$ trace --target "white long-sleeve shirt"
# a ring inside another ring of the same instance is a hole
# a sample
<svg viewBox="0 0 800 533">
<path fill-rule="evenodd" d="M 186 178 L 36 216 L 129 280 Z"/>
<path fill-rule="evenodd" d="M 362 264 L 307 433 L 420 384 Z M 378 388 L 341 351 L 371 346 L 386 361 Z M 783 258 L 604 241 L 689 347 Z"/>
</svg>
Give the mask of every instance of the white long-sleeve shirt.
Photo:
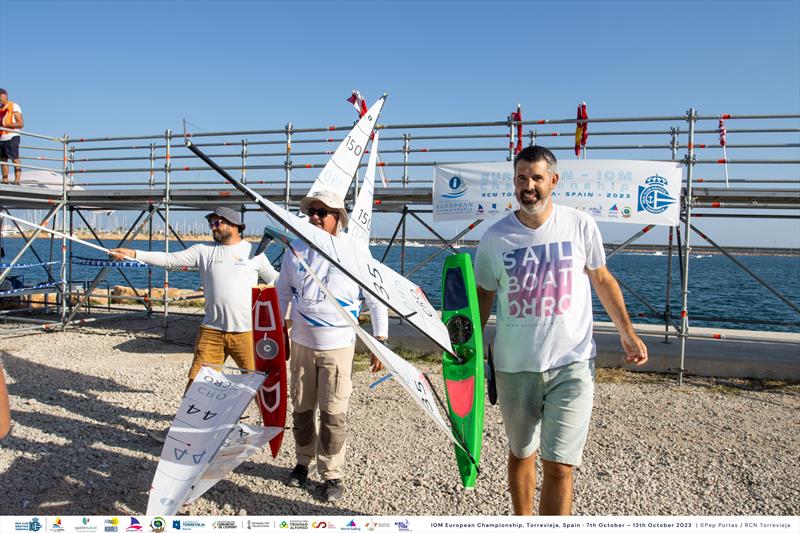
<svg viewBox="0 0 800 533">
<path fill-rule="evenodd" d="M 246 332 L 252 330 L 252 317 L 251 288 L 257 284 L 259 277 L 267 283 L 272 283 L 278 278 L 278 274 L 263 254 L 252 257 L 252 244 L 244 240 L 234 245 L 208 244 L 198 244 L 181 251 L 172 253 L 137 251 L 136 258 L 151 265 L 165 267 L 198 267 L 205 296 L 205 316 L 202 326 L 226 332 Z"/>
<path fill-rule="evenodd" d="M 291 335 L 292 340 L 306 347 L 317 350 L 330 350 L 347 347 L 355 343 L 355 333 L 350 325 L 341 316 L 291 252 L 287 251 L 283 257 L 279 279 L 276 286 L 283 315 L 291 301 L 291 317 L 293 321 Z M 360 287 L 346 275 L 303 242 L 298 240 L 291 245 L 335 296 L 344 309 L 357 318 L 361 307 L 360 297 L 362 293 Z M 388 316 L 386 306 L 365 291 L 364 299 L 370 310 L 373 335 L 377 337 L 388 337 Z"/>
</svg>

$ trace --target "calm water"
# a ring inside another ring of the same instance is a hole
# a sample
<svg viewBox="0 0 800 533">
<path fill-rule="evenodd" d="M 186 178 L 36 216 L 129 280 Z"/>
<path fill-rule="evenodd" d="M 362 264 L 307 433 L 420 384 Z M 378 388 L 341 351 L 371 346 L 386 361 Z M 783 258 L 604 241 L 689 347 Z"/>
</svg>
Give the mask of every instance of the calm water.
<svg viewBox="0 0 800 533">
<path fill-rule="evenodd" d="M 689 313 L 692 325 L 745 329 L 756 329 L 800 332 L 800 315 L 722 255 L 692 255 L 689 270 Z M 661 313 L 665 309 L 667 257 L 648 254 L 622 254 L 616 255 L 609 260 L 609 268 L 620 280 L 631 287 Z M 739 260 L 794 303 L 800 306 L 800 257 L 752 256 L 738 256 Z M 448 252 L 444 252 L 411 276 L 412 281 L 423 287 L 434 305 L 438 307 L 440 300 L 440 275 L 443 262 Z M 639 313 L 653 313 L 648 307 L 623 287 L 629 311 L 637 322 L 660 323 L 658 319 L 640 317 Z M 170 287 L 196 289 L 199 285 L 197 273 L 170 272 Z M 434 252 L 435 248 L 417 248 L 407 247 L 404 267 L 407 272 Z M 671 292 L 672 314 L 680 313 L 680 271 L 677 257 L 673 257 L 673 282 Z M 14 273 L 23 276 L 26 285 L 47 281 L 46 272 L 38 268 L 15 269 Z M 759 320 L 787 323 L 760 325 L 692 320 L 693 316 L 726 318 L 732 320 Z M 147 287 L 148 269 L 128 269 L 124 272 L 136 287 Z M 73 265 L 73 280 L 91 280 L 101 268 Z M 21 239 L 3 238 L 6 257 L 0 262 L 9 261 L 25 242 Z M 44 262 L 50 260 L 51 246 L 49 240 L 35 241 L 34 247 Z M 76 256 L 106 259 L 101 252 L 76 244 L 73 251 Z M 400 271 L 400 249 L 395 245 L 384 262 L 396 270 Z M 106 281 L 110 286 L 126 284 L 117 270 L 111 270 Z M 153 286 L 163 285 L 163 269 L 153 268 Z M 372 246 L 372 254 L 379 259 L 385 254 L 386 246 Z M 594 303 L 596 317 L 601 320 L 608 320 L 596 299 Z M 274 260 L 280 252 L 278 246 L 269 246 L 268 256 Z M 29 250 L 21 261 L 27 263 L 39 262 Z M 147 250 L 147 241 L 136 241 L 132 247 Z M 153 250 L 163 250 L 163 241 L 153 241 Z M 58 260 L 60 242 L 53 245 L 53 253 Z M 54 277 L 58 278 L 59 265 L 52 265 Z M 462 252 L 474 254 L 475 248 L 461 248 Z M 170 243 L 171 250 L 181 249 L 177 243 Z"/>
</svg>

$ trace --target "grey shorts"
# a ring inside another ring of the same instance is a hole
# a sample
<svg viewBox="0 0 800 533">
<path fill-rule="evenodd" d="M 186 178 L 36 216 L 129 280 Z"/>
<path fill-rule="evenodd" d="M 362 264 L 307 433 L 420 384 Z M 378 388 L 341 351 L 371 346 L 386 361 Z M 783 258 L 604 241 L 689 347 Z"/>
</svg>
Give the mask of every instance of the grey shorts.
<svg viewBox="0 0 800 533">
<path fill-rule="evenodd" d="M 541 448 L 541 458 L 547 461 L 579 466 L 587 436 L 593 403 L 594 381 L 594 359 L 576 362 L 539 373 L 533 372 L 507 373 L 496 371 L 498 399 L 511 452 L 516 458 L 527 458 Z"/>
</svg>

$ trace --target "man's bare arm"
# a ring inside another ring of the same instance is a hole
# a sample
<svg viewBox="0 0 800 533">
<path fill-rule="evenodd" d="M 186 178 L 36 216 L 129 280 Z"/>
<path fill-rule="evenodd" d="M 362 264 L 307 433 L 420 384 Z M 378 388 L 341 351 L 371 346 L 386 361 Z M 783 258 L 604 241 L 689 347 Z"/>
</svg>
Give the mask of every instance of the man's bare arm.
<svg viewBox="0 0 800 533">
<path fill-rule="evenodd" d="M 626 362 L 642 365 L 648 360 L 647 347 L 635 332 L 626 309 L 623 296 L 618 283 L 607 267 L 603 266 L 595 270 L 585 269 L 599 299 L 612 320 L 620 335 L 620 339 L 626 354 Z"/>
</svg>

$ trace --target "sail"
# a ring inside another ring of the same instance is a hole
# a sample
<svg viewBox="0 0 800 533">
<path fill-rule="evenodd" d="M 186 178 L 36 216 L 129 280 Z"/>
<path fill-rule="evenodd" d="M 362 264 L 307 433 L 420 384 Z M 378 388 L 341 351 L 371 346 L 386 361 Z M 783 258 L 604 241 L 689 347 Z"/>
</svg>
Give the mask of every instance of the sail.
<svg viewBox="0 0 800 533">
<path fill-rule="evenodd" d="M 238 422 L 241 415 L 265 379 L 263 373 L 234 374 L 226 375 L 205 365 L 197 375 L 182 401 L 165 441 L 151 488 L 146 515 L 175 515 L 193 487 Z"/>
<path fill-rule="evenodd" d="M 386 99 L 385 93 L 369 109 L 340 144 L 313 184 L 308 193 L 309 196 L 321 189 L 334 191 L 344 197 L 349 189 L 357 170 L 369 139 L 376 124 L 379 115 Z"/>
<path fill-rule="evenodd" d="M 184 499 L 184 505 L 190 505 L 240 464 L 262 449 L 269 441 L 283 431 L 284 427 L 264 427 L 239 423 L 237 427 L 230 433 L 218 452 L 208 464 L 206 468 L 189 493 Z"/>
<path fill-rule="evenodd" d="M 340 314 L 353 328 L 355 332 L 371 352 L 383 363 L 385 367 L 410 395 L 426 414 L 457 446 L 463 448 L 460 442 L 455 438 L 436 405 L 434 395 L 429 383 L 422 372 L 413 365 L 407 362 L 360 327 L 356 318 L 347 312 L 300 255 L 295 255 L 302 266 L 324 293 Z M 287 252 L 291 252 L 291 247 Z"/>
<path fill-rule="evenodd" d="M 378 153 L 379 134 L 376 131 L 371 146 L 371 150 L 367 168 L 362 185 L 350 216 L 347 231 L 348 234 L 351 238 L 368 246 L 371 232 L 372 222 L 372 208 L 373 204 L 375 175 Z"/>
<path fill-rule="evenodd" d="M 218 165 L 187 139 L 186 146 L 237 189 L 251 199 L 276 220 L 297 236 L 373 296 L 400 315 L 410 324 L 448 353 L 454 353 L 446 327 L 420 287 L 370 256 L 362 245 L 347 238 L 336 237 L 312 225 L 274 203 L 266 199 L 233 177 Z"/>
</svg>

